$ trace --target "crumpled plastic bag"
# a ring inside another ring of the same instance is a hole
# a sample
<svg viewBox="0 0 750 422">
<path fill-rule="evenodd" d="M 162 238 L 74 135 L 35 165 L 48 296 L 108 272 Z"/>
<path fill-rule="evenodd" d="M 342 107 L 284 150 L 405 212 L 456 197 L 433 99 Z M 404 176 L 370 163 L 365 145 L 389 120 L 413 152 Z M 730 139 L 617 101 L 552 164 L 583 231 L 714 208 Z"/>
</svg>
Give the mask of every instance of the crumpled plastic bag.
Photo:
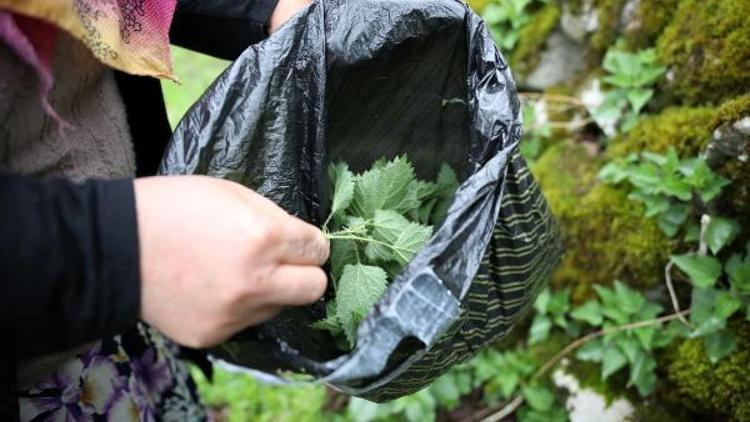
<svg viewBox="0 0 750 422">
<path fill-rule="evenodd" d="M 261 193 L 294 215 L 320 226 L 329 210 L 327 167 L 330 161 L 345 161 L 357 172 L 368 168 L 377 158 L 408 154 L 421 178 L 432 179 L 444 161 L 458 171 L 461 183 L 445 218 L 422 251 L 410 261 L 358 329 L 356 349 L 342 355 L 327 333 L 308 326 L 324 316 L 324 304 L 288 309 L 268 323 L 244 331 L 211 352 L 215 359 L 272 375 L 284 371 L 309 374 L 341 391 L 375 401 L 388 401 L 423 388 L 457 362 L 461 363 L 506 335 L 529 307 L 562 253 L 558 228 L 518 149 L 522 131 L 516 87 L 505 59 L 497 50 L 482 20 L 459 0 L 318 0 L 262 43 L 249 47 L 213 84 L 178 125 L 161 166 L 161 174 L 203 174 L 233 180 Z"/>
</svg>

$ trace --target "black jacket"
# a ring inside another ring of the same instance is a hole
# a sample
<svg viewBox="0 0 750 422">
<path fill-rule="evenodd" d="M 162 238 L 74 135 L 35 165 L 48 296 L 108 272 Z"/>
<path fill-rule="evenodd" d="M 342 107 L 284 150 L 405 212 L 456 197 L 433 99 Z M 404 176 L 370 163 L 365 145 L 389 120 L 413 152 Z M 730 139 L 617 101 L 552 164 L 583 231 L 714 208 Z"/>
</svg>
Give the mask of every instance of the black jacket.
<svg viewBox="0 0 750 422">
<path fill-rule="evenodd" d="M 0 172 L 0 331 L 3 337 L 0 349 L 0 420 L 16 420 L 15 384 L 12 361 L 70 348 L 131 328 L 138 318 L 140 301 L 139 256 L 137 228 L 132 180 L 92 181 L 80 185 L 64 180 L 44 180 Z M 172 43 L 226 59 L 234 59 L 249 45 L 266 37 L 269 18 L 277 0 L 179 0 L 170 36 Z M 155 175 L 171 132 L 167 117 L 159 80 L 117 73 L 117 81 L 126 109 L 136 154 L 137 176 Z"/>
</svg>

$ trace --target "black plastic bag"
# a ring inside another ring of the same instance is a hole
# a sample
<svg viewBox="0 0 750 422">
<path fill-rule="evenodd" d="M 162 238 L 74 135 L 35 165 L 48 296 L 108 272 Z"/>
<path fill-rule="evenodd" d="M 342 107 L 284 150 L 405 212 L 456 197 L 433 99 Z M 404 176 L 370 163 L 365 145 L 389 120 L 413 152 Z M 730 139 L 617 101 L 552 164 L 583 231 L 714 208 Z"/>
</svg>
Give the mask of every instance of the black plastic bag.
<svg viewBox="0 0 750 422">
<path fill-rule="evenodd" d="M 346 355 L 336 349 L 328 333 L 308 327 L 324 316 L 324 304 L 287 310 L 272 321 L 242 333 L 211 352 L 216 359 L 271 374 L 283 370 L 310 374 L 345 392 L 375 401 L 391 400 L 423 388 L 452 365 L 467 360 L 483 348 L 505 336 L 529 306 L 562 253 L 556 224 L 517 147 L 522 133 L 516 88 L 506 62 L 497 50 L 483 22 L 459 0 L 318 0 L 268 39 L 247 49 L 218 79 L 178 125 L 161 167 L 162 174 L 206 174 L 236 181 L 255 190 L 301 218 L 320 226 L 328 212 L 329 200 L 326 168 L 330 161 L 345 160 L 356 172 L 368 168 L 376 159 L 406 153 L 422 178 L 432 179 L 443 161 L 460 170 L 461 183 L 444 221 L 436 227 L 433 237 L 405 268 L 360 327 L 356 349 Z"/>
</svg>

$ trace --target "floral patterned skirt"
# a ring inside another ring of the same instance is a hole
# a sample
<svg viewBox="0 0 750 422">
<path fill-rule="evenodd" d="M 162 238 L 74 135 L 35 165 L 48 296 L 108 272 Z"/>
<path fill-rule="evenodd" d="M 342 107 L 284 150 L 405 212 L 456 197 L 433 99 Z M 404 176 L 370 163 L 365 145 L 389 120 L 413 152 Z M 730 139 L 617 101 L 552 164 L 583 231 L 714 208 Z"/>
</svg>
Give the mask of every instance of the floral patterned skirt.
<svg viewBox="0 0 750 422">
<path fill-rule="evenodd" d="M 127 333 L 99 341 L 90 349 L 68 360 L 53 373 L 35 384 L 32 388 L 19 392 L 20 421 L 202 421 L 208 419 L 206 411 L 200 401 L 187 364 L 178 358 L 179 348 L 152 328 L 140 322 L 134 329 Z"/>
</svg>

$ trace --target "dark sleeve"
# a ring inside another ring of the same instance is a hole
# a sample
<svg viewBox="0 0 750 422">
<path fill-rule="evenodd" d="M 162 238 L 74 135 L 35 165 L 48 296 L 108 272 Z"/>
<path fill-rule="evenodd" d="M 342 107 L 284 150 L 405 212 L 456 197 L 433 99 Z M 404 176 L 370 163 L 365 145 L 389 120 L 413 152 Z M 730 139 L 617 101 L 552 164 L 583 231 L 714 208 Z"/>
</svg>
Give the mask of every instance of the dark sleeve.
<svg viewBox="0 0 750 422">
<path fill-rule="evenodd" d="M 177 45 L 214 56 L 230 60 L 237 58 L 248 46 L 267 37 L 270 17 L 277 4 L 278 0 L 179 0 L 170 32 L 171 42 Z"/>
<path fill-rule="evenodd" d="M 140 302 L 140 287 L 137 224 L 132 180 L 93 181 L 78 185 L 64 180 L 45 180 L 0 173 L 0 329 L 15 358 L 24 358 L 75 347 L 89 341 L 130 328 L 138 318 Z"/>
</svg>

